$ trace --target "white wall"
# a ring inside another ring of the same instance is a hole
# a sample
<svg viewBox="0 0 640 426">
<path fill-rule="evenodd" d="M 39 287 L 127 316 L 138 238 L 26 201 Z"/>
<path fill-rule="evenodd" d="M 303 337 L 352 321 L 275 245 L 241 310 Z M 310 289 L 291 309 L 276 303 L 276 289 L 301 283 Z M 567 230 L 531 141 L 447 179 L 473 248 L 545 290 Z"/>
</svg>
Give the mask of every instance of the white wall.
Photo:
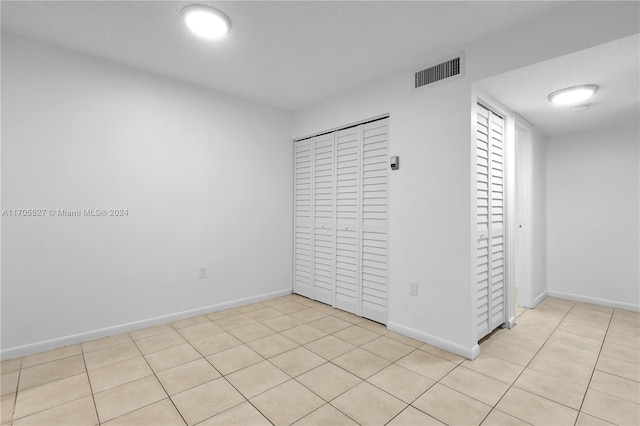
<svg viewBox="0 0 640 426">
<path fill-rule="evenodd" d="M 546 169 L 547 138 L 534 128 L 532 134 L 532 187 L 531 248 L 531 280 L 530 289 L 532 305 L 536 305 L 546 297 L 548 289 L 547 274 L 547 175 Z"/>
<path fill-rule="evenodd" d="M 2 208 L 77 209 L 128 208 L 128 217 L 2 217 L 2 356 L 11 357 L 218 308 L 230 303 L 291 292 L 292 152 L 290 133 L 290 114 L 165 78 L 2 33 Z M 209 267 L 207 279 L 197 278 L 200 265 Z"/>
<path fill-rule="evenodd" d="M 475 319 L 475 271 L 471 270 L 471 254 L 476 249 L 471 237 L 472 217 L 471 193 L 476 189 L 470 186 L 472 101 L 471 86 L 474 81 L 626 36 L 638 32 L 637 3 L 576 3 L 492 37 L 460 48 L 465 51 L 466 73 L 464 78 L 412 93 L 412 72 L 407 70 L 295 112 L 293 137 L 299 137 L 390 112 L 390 155 L 401 156 L 401 168 L 390 173 L 390 229 L 389 327 L 462 355 L 472 357 L 477 354 Z M 411 279 L 419 282 L 419 296 L 408 296 L 408 283 Z M 422 60 L 423 64 L 431 63 L 457 52 L 449 51 Z"/>
<path fill-rule="evenodd" d="M 610 128 L 590 132 L 549 137 L 547 157 L 548 223 L 548 270 L 549 294 L 640 311 L 639 252 L 639 242 L 638 238 L 640 217 L 639 154 L 640 133 L 638 123 L 629 126 Z"/>
</svg>

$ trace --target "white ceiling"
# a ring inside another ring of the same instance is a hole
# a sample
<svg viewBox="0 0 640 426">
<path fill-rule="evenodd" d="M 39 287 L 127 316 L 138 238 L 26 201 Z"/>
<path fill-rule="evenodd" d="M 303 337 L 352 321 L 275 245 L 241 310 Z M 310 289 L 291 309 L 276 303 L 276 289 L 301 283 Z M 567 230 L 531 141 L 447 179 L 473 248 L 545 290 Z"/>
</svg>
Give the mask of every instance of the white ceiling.
<svg viewBox="0 0 640 426">
<path fill-rule="evenodd" d="M 434 55 L 447 56 L 472 40 L 482 38 L 563 6 L 562 2 L 516 1 L 507 2 L 393 1 L 364 2 L 260 1 L 197 2 L 210 4 L 224 11 L 232 20 L 232 30 L 225 40 L 215 42 L 200 40 L 189 34 L 180 19 L 180 10 L 188 3 L 176 1 L 10 1 L 2 0 L 2 30 L 18 33 L 90 54 L 287 109 L 296 109 L 400 70 L 422 65 Z"/>
<path fill-rule="evenodd" d="M 518 113 L 546 135 L 556 135 L 607 127 L 637 122 L 640 118 L 640 35 L 635 35 L 496 76 L 477 83 L 480 88 L 510 109 Z M 581 84 L 596 84 L 600 86 L 598 93 L 592 98 L 583 103 L 591 105 L 589 111 L 573 112 L 571 106 L 559 106 L 548 103 L 547 94 L 563 88 Z"/>
</svg>

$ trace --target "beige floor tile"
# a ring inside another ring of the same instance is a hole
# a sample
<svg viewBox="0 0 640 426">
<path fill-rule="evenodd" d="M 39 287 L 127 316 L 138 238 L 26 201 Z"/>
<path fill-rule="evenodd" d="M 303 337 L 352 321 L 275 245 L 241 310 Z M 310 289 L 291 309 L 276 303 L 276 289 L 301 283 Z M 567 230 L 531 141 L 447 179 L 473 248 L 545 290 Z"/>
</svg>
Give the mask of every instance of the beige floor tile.
<svg viewBox="0 0 640 426">
<path fill-rule="evenodd" d="M 500 342 L 509 345 L 514 346 L 514 345 L 532 352 L 537 352 L 545 343 L 545 338 L 536 337 L 522 332 L 520 327 L 516 326 L 512 330 L 504 329 L 500 330 L 494 335 L 489 338 L 489 341 Z"/>
<path fill-rule="evenodd" d="M 632 363 L 640 364 L 640 352 L 628 347 L 610 343 L 605 342 L 602 347 L 601 354 L 602 355 L 618 359 Z"/>
<path fill-rule="evenodd" d="M 621 316 L 628 317 L 636 319 L 640 319 L 640 312 L 621 309 L 616 308 L 614 311 L 613 315 L 616 316 Z"/>
<path fill-rule="evenodd" d="M 392 331 L 390 331 L 384 336 L 390 338 L 415 348 L 418 348 L 424 345 L 425 343 L 421 341 L 412 338 Z"/>
<path fill-rule="evenodd" d="M 571 310 L 571 306 L 567 305 L 561 305 L 554 303 L 545 303 L 543 302 L 534 308 L 536 312 L 553 313 L 558 313 L 565 314 Z"/>
<path fill-rule="evenodd" d="M 212 363 L 212 364 L 221 374 L 225 375 L 259 362 L 263 360 L 263 357 L 245 345 L 243 345 L 216 353 L 206 358 Z"/>
<path fill-rule="evenodd" d="M 160 351 L 169 348 L 182 345 L 188 342 L 175 330 L 172 331 L 140 339 L 136 341 L 136 343 L 140 351 L 145 355 Z"/>
<path fill-rule="evenodd" d="M 411 406 L 408 406 L 399 414 L 390 421 L 387 425 L 392 426 L 414 426 L 418 425 L 425 426 L 439 426 L 444 424 L 436 419 Z"/>
<path fill-rule="evenodd" d="M 521 323 L 518 321 L 515 327 L 510 330 L 512 331 L 537 338 L 544 339 L 546 340 L 553 332 L 556 328 L 558 324 L 547 323 L 549 324 L 533 323 Z"/>
<path fill-rule="evenodd" d="M 207 322 L 205 322 L 187 327 L 180 329 L 179 332 L 186 340 L 190 342 L 202 339 L 216 335 L 225 332 L 222 328 L 212 322 L 207 320 Z"/>
<path fill-rule="evenodd" d="M 570 408 L 547 399 L 512 386 L 495 408 L 533 425 L 565 425 L 574 424 L 578 412 Z"/>
<path fill-rule="evenodd" d="M 366 379 L 388 366 L 391 362 L 372 353 L 359 348 L 357 348 L 349 352 L 334 359 L 333 363 L 363 379 Z"/>
<path fill-rule="evenodd" d="M 242 345 L 243 343 L 227 332 L 224 332 L 213 336 L 190 342 L 192 346 L 205 356 L 211 355 L 216 353 Z"/>
<path fill-rule="evenodd" d="M 331 405 L 326 403 L 325 405 L 314 411 L 294 424 L 298 426 L 358 426 L 358 424 Z"/>
<path fill-rule="evenodd" d="M 586 309 L 598 312 L 612 313 L 614 309 L 610 307 L 599 305 L 583 302 L 576 302 L 574 306 L 578 308 Z"/>
<path fill-rule="evenodd" d="M 131 337 L 135 340 L 141 339 L 149 337 L 160 334 L 166 333 L 175 330 L 168 324 L 162 324 L 155 326 L 146 328 L 130 332 Z"/>
<path fill-rule="evenodd" d="M 240 425 L 263 426 L 271 426 L 271 424 L 257 409 L 247 402 L 244 402 L 236 406 L 225 411 L 198 424 L 198 426 L 219 426 Z"/>
<path fill-rule="evenodd" d="M 307 306 L 304 305 L 296 302 L 287 302 L 273 306 L 273 308 L 285 314 L 289 315 L 293 313 L 297 312 L 301 310 L 307 309 Z"/>
<path fill-rule="evenodd" d="M 170 396 L 171 396 L 213 380 L 220 377 L 220 373 L 214 368 L 211 365 L 207 360 L 201 358 L 160 372 L 156 375 Z"/>
<path fill-rule="evenodd" d="M 18 393 L 14 415 L 14 419 L 18 419 L 87 396 L 91 395 L 91 391 L 86 373 L 81 374 L 24 390 Z"/>
<path fill-rule="evenodd" d="M 501 341 L 493 341 L 489 339 L 480 345 L 480 352 L 490 354 L 496 357 L 498 357 L 523 366 L 526 366 L 536 354 L 537 351 L 523 348 L 509 343 L 503 340 Z"/>
<path fill-rule="evenodd" d="M 304 323 L 291 317 L 287 315 L 283 315 L 267 320 L 263 321 L 262 324 L 268 327 L 277 332 L 281 332 L 301 325 Z"/>
<path fill-rule="evenodd" d="M 600 312 L 578 306 L 574 306 L 569 312 L 569 316 L 570 315 L 580 316 L 588 318 L 595 318 L 604 321 L 609 322 L 612 318 L 612 312 Z"/>
<path fill-rule="evenodd" d="M 13 412 L 15 403 L 15 399 L 16 395 L 15 394 L 8 394 L 1 397 L 0 414 L 0 424 L 5 425 L 3 424 L 10 423 L 13 416 Z"/>
<path fill-rule="evenodd" d="M 92 396 L 87 396 L 82 398 L 54 407 L 20 419 L 13 422 L 13 426 L 23 426 L 44 425 L 51 426 L 58 425 L 62 426 L 77 425 L 98 425 L 98 420 Z"/>
<path fill-rule="evenodd" d="M 339 338 L 349 343 L 359 346 L 367 343 L 379 337 L 379 334 L 366 329 L 362 328 L 357 325 L 354 325 L 334 333 L 333 334 L 334 336 Z"/>
<path fill-rule="evenodd" d="M 508 389 L 509 385 L 499 380 L 490 377 L 473 370 L 460 366 L 443 378 L 439 383 L 491 406 L 495 405 Z"/>
<path fill-rule="evenodd" d="M 591 389 L 589 389 L 583 403 L 582 410 L 586 413 L 618 425 L 636 425 L 640 424 L 640 405 Z"/>
<path fill-rule="evenodd" d="M 291 377 L 295 377 L 308 371 L 326 362 L 325 359 L 303 347 L 298 347 L 296 348 L 270 358 L 269 361 L 286 373 Z"/>
<path fill-rule="evenodd" d="M 361 322 L 357 323 L 358 326 L 365 329 L 381 335 L 386 335 L 389 331 L 386 326 L 380 323 L 366 319 Z"/>
<path fill-rule="evenodd" d="M 640 403 L 640 383 L 635 381 L 596 370 L 593 374 L 589 387 L 592 389 L 638 404 Z"/>
<path fill-rule="evenodd" d="M 366 382 L 363 382 L 333 400 L 331 404 L 358 423 L 364 425 L 384 425 L 407 407 L 407 404 L 372 385 Z"/>
<path fill-rule="evenodd" d="M 102 424 L 108 426 L 171 426 L 184 425 L 185 423 L 173 404 L 170 399 L 166 398 L 159 401 L 116 418 Z"/>
<path fill-rule="evenodd" d="M 363 318 L 348 312 L 344 311 L 336 310 L 336 311 L 332 316 L 343 320 L 348 322 L 352 324 L 356 324 L 363 321 Z"/>
<path fill-rule="evenodd" d="M 211 322 L 207 317 L 203 315 L 191 317 L 173 322 L 169 324 L 177 330 L 184 328 L 206 323 Z"/>
<path fill-rule="evenodd" d="M 227 410 L 245 401 L 244 397 L 228 383 L 228 381 L 221 377 L 171 397 L 176 406 L 188 425 L 193 425 Z"/>
<path fill-rule="evenodd" d="M 229 382 L 241 393 L 248 399 L 252 398 L 276 386 L 289 380 L 289 376 L 268 361 L 263 361 L 235 372 L 225 377 Z"/>
<path fill-rule="evenodd" d="M 640 365 L 615 358 L 604 356 L 600 356 L 595 369 L 597 370 L 620 376 L 635 381 L 640 381 Z"/>
<path fill-rule="evenodd" d="M 313 341 L 322 338 L 328 334 L 318 329 L 307 324 L 304 324 L 281 332 L 282 335 L 299 344 L 299 345 L 303 345 Z"/>
<path fill-rule="evenodd" d="M 331 335 L 327 336 L 306 344 L 305 347 L 328 360 L 331 360 L 356 348 L 357 347 Z"/>
<path fill-rule="evenodd" d="M 600 340 L 593 339 L 574 334 L 568 333 L 557 329 L 550 337 L 549 342 L 559 343 L 582 350 L 599 353 L 602 347 L 603 342 Z"/>
<path fill-rule="evenodd" d="M 48 362 L 72 356 L 81 354 L 81 347 L 79 344 L 39 353 L 32 355 L 24 357 L 22 363 L 22 368 L 25 368 Z"/>
<path fill-rule="evenodd" d="M 544 300 L 543 302 L 548 302 L 553 303 L 570 306 L 570 307 L 574 305 L 576 302 L 565 299 L 555 297 L 551 296 L 547 296 Z"/>
<path fill-rule="evenodd" d="M 610 318 L 605 318 L 591 317 L 580 315 L 576 315 L 571 312 L 565 317 L 564 322 L 569 322 L 598 329 L 605 330 L 607 329 L 609 324 Z"/>
<path fill-rule="evenodd" d="M 262 309 L 251 312 L 246 313 L 245 315 L 253 319 L 253 320 L 261 322 L 270 319 L 283 315 L 283 313 L 277 310 L 270 307 L 267 307 Z"/>
<path fill-rule="evenodd" d="M 458 364 L 464 361 L 465 358 L 431 345 L 427 344 L 422 344 L 418 349 L 447 360 L 454 363 Z"/>
<path fill-rule="evenodd" d="M 297 421 L 324 405 L 324 401 L 319 397 L 294 380 L 291 380 L 257 396 L 251 400 L 252 404 L 275 425 L 288 425 Z"/>
<path fill-rule="evenodd" d="M 141 356 L 141 354 L 134 342 L 128 342 L 112 346 L 86 353 L 84 355 L 85 362 L 88 370 L 96 369 L 99 368 L 135 357 Z"/>
<path fill-rule="evenodd" d="M 297 377 L 296 380 L 325 400 L 330 401 L 341 394 L 362 382 L 361 379 L 345 370 L 331 363 L 326 363 Z"/>
<path fill-rule="evenodd" d="M 100 368 L 89 371 L 89 376 L 93 392 L 96 393 L 148 376 L 154 374 L 144 358 L 142 356 L 123 361 Z"/>
<path fill-rule="evenodd" d="M 385 336 L 381 336 L 381 337 L 363 345 L 362 348 L 390 361 L 394 362 L 416 349 L 412 347 L 404 344 L 392 339 L 388 338 Z"/>
<path fill-rule="evenodd" d="M 22 369 L 20 375 L 19 389 L 21 390 L 47 383 L 53 382 L 58 380 L 85 372 L 85 366 L 82 354 L 57 360 L 27 368 Z"/>
<path fill-rule="evenodd" d="M 634 334 L 614 331 L 610 330 L 606 336 L 605 342 L 610 343 L 617 344 L 623 346 L 625 346 L 637 351 L 640 350 L 640 336 Z M 24 363 L 23 366 L 24 369 Z"/>
<path fill-rule="evenodd" d="M 576 426 L 604 426 L 613 425 L 613 424 L 605 421 L 596 417 L 590 415 L 583 412 L 578 413 L 578 418 L 576 422 Z"/>
<path fill-rule="evenodd" d="M 215 322 L 215 321 L 226 318 L 238 315 L 241 313 L 235 309 L 231 308 L 233 309 L 228 309 L 211 313 L 205 315 L 208 319 Z"/>
<path fill-rule="evenodd" d="M 274 334 L 248 343 L 248 346 L 265 358 L 269 358 L 297 347 L 298 344 L 287 338 L 279 334 Z"/>
<path fill-rule="evenodd" d="M 279 304 L 289 301 L 288 296 L 291 296 L 289 295 L 285 296 L 281 296 L 263 301 L 261 302 L 265 305 L 270 307 Z"/>
<path fill-rule="evenodd" d="M 146 359 L 151 367 L 155 372 L 159 372 L 201 358 L 200 353 L 194 349 L 191 345 L 187 344 L 173 347 L 146 355 Z"/>
<path fill-rule="evenodd" d="M 5 395 L 17 392 L 17 390 L 19 375 L 20 374 L 19 370 L 15 370 L 7 373 L 3 373 L 0 377 L 0 381 L 1 395 Z"/>
<path fill-rule="evenodd" d="M 593 369 L 598 358 L 598 353 L 584 350 L 561 343 L 551 342 L 547 342 L 537 355 L 544 355 L 558 358 L 560 360 L 570 360 L 572 363 Z"/>
<path fill-rule="evenodd" d="M 605 330 L 586 326 L 571 322 L 563 322 L 558 326 L 558 330 L 577 335 L 584 337 L 590 338 L 596 340 L 604 340 Z"/>
<path fill-rule="evenodd" d="M 245 343 L 251 342 L 264 337 L 274 334 L 273 330 L 261 324 L 258 323 L 236 328 L 229 330 L 229 333 L 241 341 Z"/>
<path fill-rule="evenodd" d="M 586 387 L 594 369 L 573 363 L 571 359 L 563 358 L 553 354 L 545 353 L 539 353 L 527 367 L 544 374 L 548 374 L 556 377 L 560 379 L 572 382 L 580 386 Z"/>
<path fill-rule="evenodd" d="M 432 386 L 435 382 L 420 375 L 412 371 L 394 364 L 392 364 L 371 377 L 367 379 L 368 382 L 380 388 L 401 400 L 405 402 L 410 403 Z"/>
<path fill-rule="evenodd" d="M 463 361 L 462 366 L 479 372 L 502 381 L 511 385 L 514 382 L 524 369 L 524 367 L 493 356 L 488 354 L 481 353 L 479 357 L 472 361 L 468 360 Z"/>
<path fill-rule="evenodd" d="M 237 315 L 225 317 L 214 321 L 215 324 L 227 331 L 231 330 L 236 328 L 258 323 L 244 314 L 237 314 Z"/>
<path fill-rule="evenodd" d="M 299 320 L 304 323 L 309 323 L 325 317 L 328 315 L 319 310 L 311 308 L 301 310 L 288 314 L 292 317 Z"/>
<path fill-rule="evenodd" d="M 412 405 L 431 416 L 447 424 L 466 425 L 479 425 L 490 411 L 491 407 L 476 400 L 460 393 L 440 384 L 436 384 L 415 401 Z"/>
<path fill-rule="evenodd" d="M 95 402 L 99 418 L 101 422 L 105 422 L 165 398 L 168 396 L 154 375 L 143 378 L 94 394 Z"/>
<path fill-rule="evenodd" d="M 251 303 L 240 306 L 235 308 L 239 313 L 245 314 L 249 312 L 252 312 L 266 308 L 267 306 L 259 302 L 255 303 Z"/>
<path fill-rule="evenodd" d="M 326 316 L 322 318 L 311 322 L 308 324 L 327 333 L 333 333 L 335 332 L 351 326 L 352 324 L 349 322 L 341 319 L 334 316 Z"/>
<path fill-rule="evenodd" d="M 424 376 L 432 380 L 438 381 L 456 367 L 458 365 L 439 357 L 430 354 L 423 351 L 415 351 L 397 361 L 397 364 Z"/>
<path fill-rule="evenodd" d="M 494 408 L 485 419 L 482 424 L 482 426 L 526 426 L 529 424 Z"/>
<path fill-rule="evenodd" d="M 532 369 L 526 369 L 514 384 L 519 388 L 575 409 L 579 410 L 586 392 L 586 385 L 581 385 L 569 380 L 564 379 L 553 375 L 542 373 Z"/>
<path fill-rule="evenodd" d="M 82 350 L 85 353 L 117 345 L 124 343 L 131 342 L 132 339 L 129 333 L 123 333 L 98 339 L 87 342 L 81 344 Z"/>
<path fill-rule="evenodd" d="M 21 368 L 22 359 L 21 357 L 19 358 L 15 358 L 3 361 L 0 362 L 0 373 L 3 373 L 2 374 L 18 370 Z"/>
</svg>

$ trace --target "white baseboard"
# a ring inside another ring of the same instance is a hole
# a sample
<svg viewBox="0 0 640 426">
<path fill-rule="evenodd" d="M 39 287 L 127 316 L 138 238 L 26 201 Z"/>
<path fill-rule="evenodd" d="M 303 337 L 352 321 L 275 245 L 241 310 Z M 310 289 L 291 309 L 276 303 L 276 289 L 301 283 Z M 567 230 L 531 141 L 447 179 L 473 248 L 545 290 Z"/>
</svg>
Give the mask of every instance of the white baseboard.
<svg viewBox="0 0 640 426">
<path fill-rule="evenodd" d="M 540 303 L 549 295 L 548 292 L 549 291 L 546 291 L 544 292 L 533 299 L 533 303 L 531 307 L 532 308 L 534 308 Z"/>
<path fill-rule="evenodd" d="M 479 355 L 479 347 L 477 344 L 470 348 L 468 348 L 450 341 L 437 337 L 409 327 L 393 322 L 388 322 L 387 328 L 392 331 L 399 333 L 439 348 L 466 358 L 473 360 Z"/>
<path fill-rule="evenodd" d="M 138 321 L 61 337 L 20 346 L 3 349 L 0 352 L 0 359 L 4 360 L 33 354 L 62 347 L 93 340 L 135 330 L 149 327 L 201 315 L 271 299 L 277 297 L 284 296 L 292 293 L 291 288 L 286 289 L 222 303 L 160 316 Z"/>
<path fill-rule="evenodd" d="M 547 291 L 549 296 L 581 302 L 588 303 L 621 309 L 638 312 L 640 312 L 640 305 L 636 305 L 628 303 L 610 300 L 601 298 L 597 298 L 574 294 L 554 291 Z"/>
</svg>

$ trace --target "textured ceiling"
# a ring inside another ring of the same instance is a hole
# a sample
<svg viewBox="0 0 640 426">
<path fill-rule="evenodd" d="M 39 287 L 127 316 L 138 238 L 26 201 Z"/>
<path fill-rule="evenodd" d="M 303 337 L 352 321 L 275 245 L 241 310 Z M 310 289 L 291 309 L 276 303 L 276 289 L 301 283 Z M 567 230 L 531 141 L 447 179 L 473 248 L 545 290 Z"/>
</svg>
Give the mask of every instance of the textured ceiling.
<svg viewBox="0 0 640 426">
<path fill-rule="evenodd" d="M 545 135 L 554 135 L 614 126 L 638 121 L 640 116 L 640 35 L 635 35 L 513 71 L 478 82 L 480 88 L 536 126 Z M 549 103 L 546 97 L 549 93 L 567 87 L 576 86 L 582 84 L 596 84 L 600 86 L 598 94 L 583 103 L 591 105 L 589 111 L 573 112 L 571 106 L 560 106 Z"/>
<path fill-rule="evenodd" d="M 563 6 L 562 2 L 520 1 L 503 2 L 397 1 L 371 2 L 253 1 L 203 2 L 223 10 L 233 21 L 232 31 L 224 40 L 215 42 L 198 39 L 188 33 L 180 18 L 180 10 L 188 3 L 155 1 L 10 1 L 2 0 L 2 30 L 21 34 L 93 55 L 287 109 L 295 109 L 377 79 L 395 71 L 422 65 L 434 55 L 446 56 L 472 40 L 482 38 Z"/>
</svg>

